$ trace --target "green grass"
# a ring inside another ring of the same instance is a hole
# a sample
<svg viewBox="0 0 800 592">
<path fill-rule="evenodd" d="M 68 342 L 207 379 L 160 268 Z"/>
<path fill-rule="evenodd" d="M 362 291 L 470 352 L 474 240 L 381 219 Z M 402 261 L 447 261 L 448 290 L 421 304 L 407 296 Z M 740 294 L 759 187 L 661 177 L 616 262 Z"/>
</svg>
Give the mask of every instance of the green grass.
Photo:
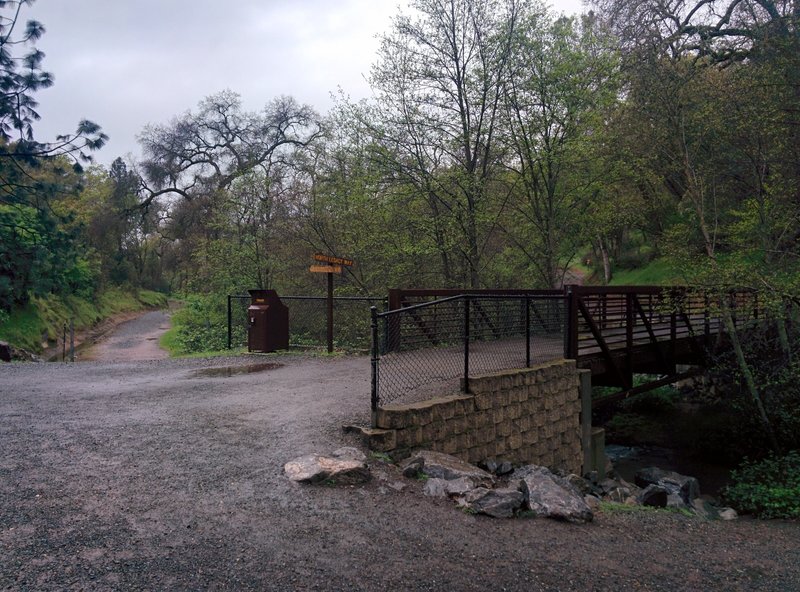
<svg viewBox="0 0 800 592">
<path fill-rule="evenodd" d="M 611 285 L 667 285 L 679 283 L 681 278 L 679 272 L 675 269 L 666 261 L 662 259 L 656 259 L 645 267 L 634 269 L 615 269 L 614 274 L 611 281 Z"/>
<path fill-rule="evenodd" d="M 599 504 L 599 512 L 607 514 L 647 513 L 659 513 L 680 514 L 689 517 L 697 516 L 691 510 L 684 508 L 664 508 L 636 505 L 629 505 L 615 502 L 601 501 Z"/>
<path fill-rule="evenodd" d="M 82 330 L 90 327 L 99 321 L 119 313 L 140 310 L 149 307 L 158 307 L 167 305 L 166 295 L 144 290 L 134 293 L 117 288 L 112 288 L 99 295 L 94 302 L 75 296 L 61 296 L 33 297 L 25 306 L 12 311 L 0 326 L 0 339 L 31 352 L 40 353 L 49 341 L 55 340 L 63 334 L 64 326 L 73 321 L 76 330 Z"/>
</svg>

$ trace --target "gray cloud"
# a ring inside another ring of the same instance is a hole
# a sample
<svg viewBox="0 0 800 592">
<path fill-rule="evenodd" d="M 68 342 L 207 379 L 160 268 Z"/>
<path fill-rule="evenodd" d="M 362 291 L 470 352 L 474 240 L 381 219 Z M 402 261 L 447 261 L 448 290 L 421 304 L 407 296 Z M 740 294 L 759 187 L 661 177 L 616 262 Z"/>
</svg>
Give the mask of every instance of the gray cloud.
<svg viewBox="0 0 800 592">
<path fill-rule="evenodd" d="M 241 94 L 246 108 L 257 109 L 277 95 L 287 94 L 324 112 L 330 107 L 330 94 L 339 87 L 356 99 L 369 93 L 364 77 L 368 73 L 378 45 L 375 36 L 388 28 L 391 16 L 397 13 L 397 0 L 237 0 L 233 2 L 196 0 L 39 0 L 22 15 L 42 22 L 48 31 L 37 45 L 47 54 L 43 66 L 55 76 L 55 86 L 38 94 L 42 119 L 35 130 L 42 141 L 73 129 L 81 117 L 99 122 L 112 140 L 96 157 L 99 163 L 108 164 L 116 157 L 139 152 L 135 137 L 146 124 L 167 122 L 173 116 L 192 108 L 204 97 L 227 88 Z M 556 3 L 555 9 L 577 11 L 580 0 Z"/>
</svg>

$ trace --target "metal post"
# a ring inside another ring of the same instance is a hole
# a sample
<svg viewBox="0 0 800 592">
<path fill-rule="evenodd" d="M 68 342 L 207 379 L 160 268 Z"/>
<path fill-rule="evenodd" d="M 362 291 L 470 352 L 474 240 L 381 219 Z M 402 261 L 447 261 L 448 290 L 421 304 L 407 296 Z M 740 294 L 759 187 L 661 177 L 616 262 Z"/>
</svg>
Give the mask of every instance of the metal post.
<svg viewBox="0 0 800 592">
<path fill-rule="evenodd" d="M 327 273 L 327 349 L 328 353 L 333 353 L 333 273 Z"/>
<path fill-rule="evenodd" d="M 633 352 L 634 338 L 633 340 L 635 319 L 634 312 L 634 300 L 635 296 L 632 292 L 625 295 L 626 309 L 626 378 L 632 386 L 633 382 L 634 356 Z"/>
<path fill-rule="evenodd" d="M 232 349 L 232 300 L 231 295 L 227 295 L 227 349 Z"/>
<path fill-rule="evenodd" d="M 578 310 L 576 297 L 572 286 L 567 286 L 566 291 L 566 304 L 567 312 L 565 319 L 564 357 L 567 359 L 577 359 L 578 353 Z"/>
<path fill-rule="evenodd" d="M 464 330 L 464 373 L 463 390 L 465 393 L 469 393 L 469 352 L 470 330 L 470 300 L 469 296 L 464 296 L 465 308 L 465 313 L 464 317 L 465 321 Z"/>
<path fill-rule="evenodd" d="M 372 338 L 371 357 L 371 407 L 373 414 L 373 427 L 375 423 L 374 414 L 377 410 L 379 402 L 378 387 L 378 373 L 379 355 L 378 332 L 377 310 L 375 306 L 370 307 L 371 319 L 371 334 Z"/>
<path fill-rule="evenodd" d="M 62 363 L 66 361 L 66 343 L 67 327 L 66 322 L 63 326 L 62 339 Z"/>
<path fill-rule="evenodd" d="M 74 319 L 70 319 L 70 361 L 75 363 L 75 354 L 74 323 Z"/>
<path fill-rule="evenodd" d="M 530 298 L 526 294 L 525 299 L 525 305 L 526 312 L 525 316 L 526 336 L 526 368 L 531 368 L 531 352 L 530 321 Z"/>
</svg>

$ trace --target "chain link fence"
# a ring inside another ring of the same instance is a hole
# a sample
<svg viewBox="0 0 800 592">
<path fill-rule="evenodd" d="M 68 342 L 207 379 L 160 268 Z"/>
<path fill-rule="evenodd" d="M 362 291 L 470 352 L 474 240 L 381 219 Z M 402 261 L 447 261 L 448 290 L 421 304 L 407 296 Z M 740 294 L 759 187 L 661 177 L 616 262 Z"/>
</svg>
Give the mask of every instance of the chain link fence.
<svg viewBox="0 0 800 592">
<path fill-rule="evenodd" d="M 528 367 L 549 360 L 564 357 L 566 309 L 564 296 L 519 296 L 459 295 L 452 297 L 386 312 L 373 309 L 372 334 L 372 409 L 397 401 L 409 402 L 422 400 L 450 392 L 469 391 L 469 377 L 502 370 Z"/>
<path fill-rule="evenodd" d="M 386 310 L 386 299 L 378 297 L 334 297 L 333 311 L 334 315 L 334 346 L 338 349 L 369 351 L 370 307 L 374 306 L 381 311 Z M 325 347 L 327 342 L 327 297 L 307 296 L 281 296 L 280 301 L 289 308 L 289 317 L 290 347 Z M 247 310 L 251 302 L 250 295 L 228 295 L 228 348 L 247 346 L 248 320 Z"/>
</svg>

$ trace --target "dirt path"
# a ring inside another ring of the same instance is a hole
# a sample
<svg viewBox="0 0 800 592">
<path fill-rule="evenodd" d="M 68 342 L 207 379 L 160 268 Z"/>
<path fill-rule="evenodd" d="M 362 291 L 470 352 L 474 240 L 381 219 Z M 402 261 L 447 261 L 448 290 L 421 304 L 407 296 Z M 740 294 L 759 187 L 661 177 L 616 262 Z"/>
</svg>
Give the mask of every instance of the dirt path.
<svg viewBox="0 0 800 592">
<path fill-rule="evenodd" d="M 123 322 L 118 325 L 109 333 L 103 336 L 94 344 L 80 351 L 77 357 L 79 361 L 139 361 L 164 359 L 169 357 L 169 353 L 158 346 L 158 340 L 169 328 L 169 315 L 167 311 L 157 310 L 139 314 L 135 318 Z"/>
<path fill-rule="evenodd" d="M 615 512 L 598 514 L 594 523 L 582 527 L 535 519 L 497 520 L 460 513 L 450 502 L 421 496 L 422 482 L 403 480 L 376 461 L 374 481 L 361 487 L 301 487 L 286 480 L 281 467 L 288 460 L 304 453 L 325 452 L 354 441 L 340 431 L 343 424 L 368 421 L 369 361 L 366 357 L 314 358 L 294 355 L 275 357 L 76 364 L 11 364 L 0 367 L 0 589 L 5 590 L 654 590 L 800 590 L 800 524 L 777 521 L 708 522 L 678 514 Z M 240 365 L 257 361 L 281 364 L 263 373 L 213 377 L 199 372 L 211 366 Z"/>
</svg>

